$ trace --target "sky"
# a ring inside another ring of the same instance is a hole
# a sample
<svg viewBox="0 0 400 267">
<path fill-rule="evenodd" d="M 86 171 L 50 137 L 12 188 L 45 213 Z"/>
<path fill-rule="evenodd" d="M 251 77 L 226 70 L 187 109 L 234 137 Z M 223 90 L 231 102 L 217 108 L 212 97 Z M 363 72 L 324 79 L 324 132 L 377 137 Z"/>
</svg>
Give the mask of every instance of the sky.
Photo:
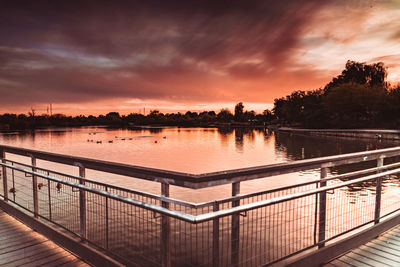
<svg viewBox="0 0 400 267">
<path fill-rule="evenodd" d="M 274 99 L 284 96 L 295 90 L 310 90 L 320 88 L 341 72 L 347 60 L 371 63 L 384 62 L 388 70 L 388 80 L 393 84 L 400 82 L 400 0 L 364 1 L 349 0 L 331 1 L 319 0 L 241 1 L 233 0 L 171 1 L 167 0 L 119 1 L 106 1 L 0 0 L 0 113 L 27 113 L 33 108 L 38 113 L 46 113 L 51 102 L 54 113 L 96 115 L 114 111 L 126 114 L 133 112 L 147 112 L 157 109 L 163 112 L 216 110 L 223 108 L 233 109 L 236 102 L 243 102 L 247 110 L 253 109 L 259 112 L 267 108 L 272 108 Z"/>
</svg>

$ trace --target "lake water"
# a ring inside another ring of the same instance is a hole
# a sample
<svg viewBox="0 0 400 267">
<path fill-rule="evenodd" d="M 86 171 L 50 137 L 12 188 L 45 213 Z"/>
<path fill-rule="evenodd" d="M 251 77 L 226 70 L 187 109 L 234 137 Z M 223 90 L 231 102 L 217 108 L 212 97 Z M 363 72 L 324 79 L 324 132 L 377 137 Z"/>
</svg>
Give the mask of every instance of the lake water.
<svg viewBox="0 0 400 267">
<path fill-rule="evenodd" d="M 174 127 L 164 128 L 120 129 L 111 129 L 100 127 L 85 127 L 81 128 L 70 128 L 39 130 L 27 133 L 7 133 L 0 134 L 0 143 L 7 145 L 70 155 L 79 156 L 168 170 L 192 173 L 201 173 L 257 166 L 289 161 L 382 148 L 400 145 L 397 141 L 306 136 L 275 132 L 262 129 L 252 129 L 180 128 Z M 319 171 L 304 172 L 250 181 L 242 183 L 241 193 L 258 191 L 308 180 L 319 177 Z M 171 187 L 171 197 L 197 202 L 229 196 L 231 192 L 230 186 L 226 185 L 212 188 L 196 190 L 186 189 L 175 187 Z M 112 175 L 106 175 L 88 171 L 88 178 L 105 182 L 132 189 L 138 189 L 153 193 L 160 193 L 160 184 Z M 77 170 L 64 166 L 63 171 L 77 175 Z M 47 167 L 46 162 L 39 162 L 39 166 Z"/>
</svg>

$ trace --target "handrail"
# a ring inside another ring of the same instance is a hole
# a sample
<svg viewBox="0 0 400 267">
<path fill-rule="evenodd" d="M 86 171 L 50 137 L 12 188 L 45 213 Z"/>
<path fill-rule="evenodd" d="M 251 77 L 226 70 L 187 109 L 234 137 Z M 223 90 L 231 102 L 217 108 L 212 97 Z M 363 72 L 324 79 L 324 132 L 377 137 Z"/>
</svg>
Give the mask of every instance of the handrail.
<svg viewBox="0 0 400 267">
<path fill-rule="evenodd" d="M 389 175 L 400 173 L 400 168 L 398 169 L 367 176 L 360 178 L 347 181 L 339 184 L 331 185 L 309 190 L 304 192 L 295 193 L 270 199 L 265 200 L 242 205 L 240 206 L 214 212 L 212 212 L 195 216 L 195 222 L 199 223 L 222 217 L 228 216 L 234 214 L 243 212 L 263 207 L 281 203 L 287 201 L 293 200 L 304 197 L 317 194 L 322 192 L 326 192 L 332 190 L 347 186 L 348 185 L 360 183 L 375 179 Z"/>
<path fill-rule="evenodd" d="M 107 184 L 86 178 L 83 181 L 106 187 L 110 189 L 122 190 L 125 192 L 143 196 L 152 198 L 156 200 L 163 201 L 174 204 L 178 204 L 184 206 L 194 208 L 201 208 L 214 205 L 216 203 L 220 204 L 251 197 L 284 190 L 294 188 L 293 185 L 281 187 L 244 194 L 237 195 L 210 201 L 200 202 L 198 203 L 181 200 L 140 191 L 129 189 Z M 343 179 L 379 171 L 400 167 L 400 162 L 389 164 L 379 167 L 375 167 L 342 174 L 336 175 L 322 179 L 318 179 L 296 184 L 296 187 L 304 186 L 334 180 Z M 38 171 L 49 172 L 53 174 L 62 175 L 66 177 L 78 180 L 82 180 L 82 177 L 72 175 L 63 173 L 48 169 L 27 164 L 8 159 L 5 161 L 14 164 L 16 164 L 30 168 L 22 170 L 30 173 L 30 169 L 34 168 Z M 8 167 L 11 165 L 7 165 L 0 162 L 0 164 Z M 51 178 L 53 176 L 47 175 Z"/>
<path fill-rule="evenodd" d="M 380 158 L 396 156 L 400 154 L 400 147 L 396 147 L 364 152 L 360 152 L 310 159 L 259 166 L 255 167 L 235 169 L 201 174 L 194 174 L 164 170 L 106 161 L 46 152 L 23 148 L 17 148 L 9 146 L 0 145 L 0 151 L 26 156 L 33 157 L 43 160 L 48 160 L 59 163 L 76 166 L 83 166 L 90 169 L 128 176 L 189 188 L 197 189 L 238 182 L 306 170 L 316 168 L 327 167 L 373 160 Z"/>
<path fill-rule="evenodd" d="M 30 169 L 34 168 L 41 171 L 46 172 L 50 172 L 53 174 L 60 175 L 77 180 L 84 180 L 85 182 L 89 182 L 93 184 L 105 187 L 109 189 L 122 190 L 125 192 L 134 194 L 146 197 L 149 197 L 157 200 L 164 201 L 171 203 L 174 203 L 193 208 L 198 208 L 199 203 L 186 202 L 176 199 L 170 197 L 166 197 L 146 192 L 138 191 L 126 188 L 115 186 L 110 184 L 102 183 L 98 181 L 89 179 L 88 178 L 84 178 L 77 176 L 56 171 L 48 169 L 27 164 L 8 159 L 4 160 L 13 164 L 18 164 L 18 165 L 27 167 Z M 212 206 L 212 203 L 208 204 Z"/>
<path fill-rule="evenodd" d="M 16 166 L 3 163 L 0 162 L 0 166 L 2 166 L 19 171 L 30 174 L 35 176 L 44 178 L 52 181 L 66 185 L 89 192 L 99 195 L 105 196 L 105 197 L 116 200 L 139 207 L 159 213 L 173 217 L 184 221 L 193 223 L 195 220 L 193 215 L 183 213 L 164 208 L 160 206 L 133 199 L 128 197 L 122 196 L 114 193 L 99 189 L 95 188 L 82 184 L 72 182 L 40 173 L 35 171 L 24 169 Z"/>
<path fill-rule="evenodd" d="M 351 180 L 338 184 L 331 185 L 309 190 L 304 192 L 295 193 L 287 195 L 242 205 L 222 210 L 196 215 L 187 214 L 182 212 L 176 211 L 156 205 L 137 200 L 99 189 L 93 188 L 86 185 L 76 183 L 65 180 L 22 168 L 0 162 L 0 165 L 12 169 L 27 173 L 76 188 L 126 203 L 172 217 L 194 224 L 200 223 L 243 212 L 292 200 L 340 188 L 348 185 L 360 183 L 394 174 L 400 173 L 400 168 Z"/>
</svg>

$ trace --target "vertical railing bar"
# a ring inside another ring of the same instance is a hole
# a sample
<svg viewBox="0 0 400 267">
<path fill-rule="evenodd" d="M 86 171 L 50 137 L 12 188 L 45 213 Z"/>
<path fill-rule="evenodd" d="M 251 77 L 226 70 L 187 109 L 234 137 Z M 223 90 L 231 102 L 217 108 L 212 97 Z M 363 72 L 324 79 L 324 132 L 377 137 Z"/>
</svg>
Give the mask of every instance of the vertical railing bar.
<svg viewBox="0 0 400 267">
<path fill-rule="evenodd" d="M 162 216 L 161 243 L 162 241 L 161 248 L 161 254 L 162 262 L 161 262 L 163 267 L 170 267 L 171 265 L 170 250 L 170 219 L 171 218 L 166 215 L 162 215 Z M 161 192 L 162 196 L 167 197 L 169 197 L 169 184 L 161 183 Z M 170 205 L 168 202 L 162 201 L 162 207 L 169 209 L 169 205 Z"/>
<path fill-rule="evenodd" d="M 15 202 L 16 195 L 16 191 L 14 190 L 16 190 L 15 185 L 15 171 L 16 170 L 12 169 L 12 188 L 14 189 L 13 194 L 13 201 Z"/>
<path fill-rule="evenodd" d="M 381 202 L 382 188 L 382 177 L 378 177 L 376 183 L 376 196 L 375 207 L 374 220 L 374 224 L 375 224 L 379 223 L 380 219 Z M 381 157 L 377 159 L 377 167 L 382 167 L 384 164 L 384 159 L 385 158 Z M 380 172 L 379 170 L 378 173 Z"/>
<path fill-rule="evenodd" d="M 319 204 L 318 206 L 319 194 L 315 194 L 315 200 L 314 217 L 314 245 L 317 244 L 317 232 L 318 210 Z M 319 188 L 319 183 L 315 183 L 316 188 Z"/>
<path fill-rule="evenodd" d="M 215 267 L 219 266 L 219 218 L 213 220 L 213 266 Z M 213 210 L 214 212 L 219 210 L 219 205 L 216 201 L 213 205 Z"/>
<path fill-rule="evenodd" d="M 239 246 L 240 224 L 240 214 L 238 213 L 232 215 L 231 236 L 231 262 L 232 266 L 238 266 L 239 264 Z M 240 182 L 235 182 L 237 183 L 232 183 L 232 196 L 236 196 L 236 195 L 240 194 Z M 234 200 L 236 201 L 232 201 L 232 207 L 236 207 L 240 205 L 240 200 Z"/>
<path fill-rule="evenodd" d="M 319 242 L 318 248 L 323 248 L 325 245 L 324 241 L 326 237 L 326 233 L 325 235 L 326 229 L 326 191 L 319 193 L 319 224 L 318 230 L 319 228 L 318 240 L 318 244 Z M 321 180 L 327 177 L 327 169 L 326 167 L 322 167 L 320 171 L 320 176 Z M 323 187 L 327 185 L 326 181 L 321 181 L 320 183 L 320 187 Z"/>
<path fill-rule="evenodd" d="M 8 193 L 7 176 L 7 171 L 5 166 L 2 166 L 3 184 L 3 197 L 5 202 L 9 201 L 8 200 Z M 6 158 L 4 149 L 2 150 L 1 151 L 0 156 L 2 163 L 6 163 Z"/>
<path fill-rule="evenodd" d="M 52 220 L 52 213 L 51 198 L 51 184 L 49 179 L 47 179 L 48 183 L 48 200 L 49 216 L 51 222 Z M 47 171 L 47 175 L 49 176 L 50 175 L 49 171 Z"/>
<path fill-rule="evenodd" d="M 38 213 L 39 215 L 38 195 L 38 188 L 37 177 L 36 175 L 32 175 L 32 182 L 33 198 L 34 212 L 34 216 L 37 220 L 39 218 Z M 36 172 L 36 167 L 35 169 L 36 163 L 37 165 L 36 158 L 33 156 L 31 156 L 31 160 L 32 170 L 34 172 Z"/>
<path fill-rule="evenodd" d="M 87 209 L 86 205 L 87 205 L 86 197 L 86 193 L 84 190 L 80 189 L 79 194 L 79 200 L 80 220 L 80 228 L 81 236 L 83 239 L 87 239 Z M 78 165 L 79 169 L 79 176 L 82 178 L 78 180 L 80 184 L 85 185 L 85 180 L 86 174 L 85 167 L 81 165 Z"/>
<path fill-rule="evenodd" d="M 108 198 L 106 195 L 106 201 L 105 205 L 106 213 L 105 212 L 106 220 L 105 218 L 106 222 L 106 248 L 108 251 L 109 245 L 109 221 L 108 223 L 109 218 L 107 217 L 109 217 L 108 210 Z M 105 191 L 108 192 L 108 188 L 109 187 L 105 186 Z"/>
</svg>

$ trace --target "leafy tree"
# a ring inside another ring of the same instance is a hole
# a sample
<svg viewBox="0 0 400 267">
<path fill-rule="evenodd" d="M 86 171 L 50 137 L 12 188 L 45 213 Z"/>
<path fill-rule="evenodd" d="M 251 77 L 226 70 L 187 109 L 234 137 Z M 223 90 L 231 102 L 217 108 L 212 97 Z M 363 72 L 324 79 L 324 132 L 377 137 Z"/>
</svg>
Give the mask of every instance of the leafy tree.
<svg viewBox="0 0 400 267">
<path fill-rule="evenodd" d="M 324 89 L 325 93 L 329 93 L 332 88 L 342 84 L 349 83 L 354 83 L 368 86 L 369 87 L 378 87 L 387 88 L 388 86 L 385 80 L 387 76 L 387 70 L 384 66 L 384 63 L 380 62 L 371 64 L 361 63 L 353 61 L 348 60 L 345 66 L 345 68 L 340 75 L 332 79 L 332 81 L 326 85 Z"/>
<path fill-rule="evenodd" d="M 262 116 L 263 114 L 263 118 L 262 121 L 267 122 L 269 122 L 275 119 L 276 119 L 276 118 L 272 111 L 268 109 L 266 109 L 265 111 L 264 109 Z"/>
<path fill-rule="evenodd" d="M 393 88 L 392 88 L 388 91 L 383 103 L 381 107 L 382 108 L 381 113 L 380 119 L 383 123 L 385 127 L 391 127 L 400 128 L 400 85 L 397 86 Z"/>
<path fill-rule="evenodd" d="M 324 99 L 324 104 L 326 108 L 334 127 L 352 128 L 355 127 L 367 127 L 370 125 L 376 125 L 378 122 L 386 93 L 387 92 L 380 87 L 370 87 L 364 84 L 359 84 L 350 82 L 332 87 L 330 91 Z"/>
<path fill-rule="evenodd" d="M 242 120 L 247 121 L 253 121 L 255 119 L 256 115 L 255 111 L 251 110 L 253 111 L 245 111 L 243 115 L 244 119 Z"/>
<path fill-rule="evenodd" d="M 106 117 L 111 118 L 120 118 L 120 114 L 117 112 L 108 112 L 110 113 L 106 114 Z"/>
<path fill-rule="evenodd" d="M 244 106 L 242 102 L 240 102 L 236 104 L 235 109 L 234 117 L 235 121 L 244 121 L 245 117 L 244 119 Z"/>
<path fill-rule="evenodd" d="M 221 109 L 219 113 L 217 115 L 217 120 L 221 122 L 230 122 L 234 117 L 232 113 L 227 109 Z"/>
<path fill-rule="evenodd" d="M 394 92 L 391 101 L 387 96 L 387 89 L 389 86 L 385 80 L 387 75 L 386 69 L 382 62 L 371 64 L 361 63 L 353 61 L 347 61 L 345 68 L 340 75 L 336 77 L 322 89 L 307 92 L 303 91 L 296 91 L 285 97 L 275 99 L 273 111 L 275 115 L 281 123 L 287 123 L 291 125 L 299 125 L 309 127 L 371 127 L 371 125 L 381 125 L 385 121 L 384 110 L 391 106 L 394 108 L 396 102 Z M 384 105 L 385 101 L 390 103 Z M 389 109 L 385 113 L 390 113 Z"/>
</svg>

